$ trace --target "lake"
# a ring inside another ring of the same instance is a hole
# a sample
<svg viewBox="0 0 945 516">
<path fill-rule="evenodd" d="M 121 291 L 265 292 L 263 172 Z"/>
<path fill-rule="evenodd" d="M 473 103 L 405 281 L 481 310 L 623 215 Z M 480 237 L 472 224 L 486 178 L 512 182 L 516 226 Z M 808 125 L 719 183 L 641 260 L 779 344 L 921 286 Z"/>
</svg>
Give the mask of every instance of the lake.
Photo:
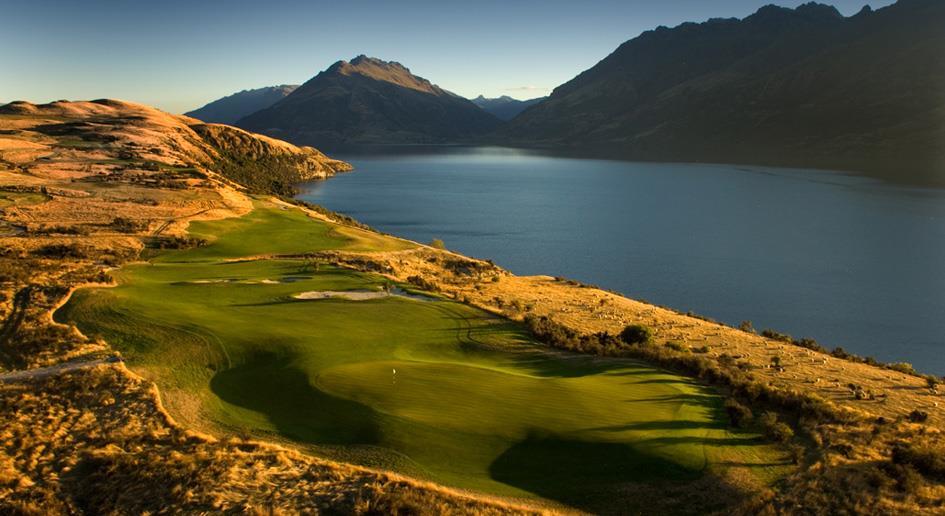
<svg viewBox="0 0 945 516">
<path fill-rule="evenodd" d="M 564 276 L 683 311 L 691 311 L 732 325 L 750 319 L 758 330 L 769 328 L 884 361 L 908 361 L 922 372 L 945 374 L 945 190 L 907 187 L 834 172 L 726 165 L 644 163 L 566 158 L 507 148 L 442 147 L 438 148 L 394 148 L 389 151 L 335 155 L 352 163 L 356 171 L 305 185 L 300 198 L 349 215 L 380 230 L 425 243 L 440 237 L 450 249 L 475 257 L 488 258 L 515 273 Z"/>
</svg>

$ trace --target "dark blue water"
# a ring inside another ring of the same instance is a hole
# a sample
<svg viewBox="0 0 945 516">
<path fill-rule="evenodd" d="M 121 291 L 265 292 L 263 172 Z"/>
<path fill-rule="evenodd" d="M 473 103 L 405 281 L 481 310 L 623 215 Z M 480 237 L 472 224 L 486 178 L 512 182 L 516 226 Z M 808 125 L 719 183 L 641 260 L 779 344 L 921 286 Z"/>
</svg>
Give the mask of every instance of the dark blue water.
<svg viewBox="0 0 945 516">
<path fill-rule="evenodd" d="M 770 328 L 887 361 L 908 361 L 924 372 L 945 374 L 945 191 L 895 186 L 860 177 L 827 172 L 716 165 L 634 163 L 553 157 L 502 148 L 442 148 L 433 152 L 402 150 L 397 154 L 342 155 L 356 167 L 354 172 L 305 186 L 302 198 L 350 215 L 381 230 L 423 242 L 441 237 L 450 249 L 488 259 L 518 274 L 543 274 L 565 276 L 684 311 L 689 310 L 729 323 L 752 320 L 757 328 Z"/>
</svg>

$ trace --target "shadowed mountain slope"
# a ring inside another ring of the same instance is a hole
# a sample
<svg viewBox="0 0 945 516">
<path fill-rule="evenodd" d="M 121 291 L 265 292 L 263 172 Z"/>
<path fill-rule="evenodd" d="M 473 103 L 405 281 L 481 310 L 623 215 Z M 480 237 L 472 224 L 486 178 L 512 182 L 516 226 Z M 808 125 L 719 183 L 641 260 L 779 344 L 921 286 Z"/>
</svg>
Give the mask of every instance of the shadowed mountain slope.
<svg viewBox="0 0 945 516">
<path fill-rule="evenodd" d="M 714 19 L 701 24 L 687 23 L 671 29 L 661 27 L 628 41 L 595 66 L 555 89 L 551 96 L 498 131 L 495 139 L 523 144 L 571 147 L 619 157 L 649 160 L 746 163 L 854 170 L 908 182 L 945 184 L 945 2 L 934 0 L 904 0 L 875 12 L 868 8 L 846 19 L 833 7 L 811 3 L 792 9 L 767 5 L 745 19 Z"/>
<path fill-rule="evenodd" d="M 339 61 L 304 84 L 284 99 L 271 106 L 238 121 L 237 126 L 300 144 L 323 146 L 345 143 L 436 143 L 460 139 L 488 132 L 496 128 L 501 122 L 471 102 L 412 74 L 399 63 L 360 56 L 350 62 Z"/>
<path fill-rule="evenodd" d="M 211 123 L 233 124 L 238 120 L 255 112 L 268 107 L 287 96 L 299 86 L 297 85 L 281 85 L 241 91 L 214 101 L 198 109 L 185 113 L 187 115 Z"/>
</svg>

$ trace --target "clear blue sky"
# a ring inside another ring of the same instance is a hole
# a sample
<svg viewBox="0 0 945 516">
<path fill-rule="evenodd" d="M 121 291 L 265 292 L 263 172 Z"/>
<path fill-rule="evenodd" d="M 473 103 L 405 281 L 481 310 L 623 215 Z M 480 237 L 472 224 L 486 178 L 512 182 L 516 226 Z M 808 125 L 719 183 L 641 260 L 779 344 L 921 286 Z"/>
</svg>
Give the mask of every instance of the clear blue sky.
<svg viewBox="0 0 945 516">
<path fill-rule="evenodd" d="M 0 0 L 0 102 L 22 99 L 40 103 L 60 99 L 118 98 L 150 104 L 172 112 L 182 112 L 242 89 L 304 81 L 336 61 L 362 54 L 401 62 L 415 73 L 468 98 L 478 95 L 529 98 L 542 95 L 596 63 L 623 42 L 650 28 L 718 17 L 744 17 L 771 0 L 589 0 L 577 1 L 545 0 L 413 1 L 409 0 L 259 1 L 169 0 L 165 1 L 123 0 Z M 861 0 L 835 0 L 833 4 L 846 15 L 853 14 L 868 2 Z M 795 8 L 802 1 L 785 0 L 777 4 Z M 889 4 L 891 0 L 871 2 L 874 9 Z"/>
</svg>

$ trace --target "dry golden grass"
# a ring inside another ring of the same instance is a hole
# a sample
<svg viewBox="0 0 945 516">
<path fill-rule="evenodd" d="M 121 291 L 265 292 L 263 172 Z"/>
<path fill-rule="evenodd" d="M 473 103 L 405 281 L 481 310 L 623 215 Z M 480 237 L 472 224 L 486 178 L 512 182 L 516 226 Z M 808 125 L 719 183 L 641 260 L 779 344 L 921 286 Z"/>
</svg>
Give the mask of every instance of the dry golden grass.
<svg viewBox="0 0 945 516">
<path fill-rule="evenodd" d="M 119 365 L 102 365 L 6 383 L 0 375 L 0 513 L 40 514 L 194 512 L 245 512 L 259 514 L 294 514 L 306 512 L 433 514 L 456 513 L 507 514 L 537 511 L 383 473 L 323 461 L 273 445 L 235 440 L 219 440 L 183 430 L 163 410 L 156 387 Z M 0 214 L 6 232 L 0 238 L 0 369 L 36 369 L 73 360 L 85 360 L 109 353 L 108 344 L 87 338 L 73 328 L 54 323 L 51 314 L 81 285 L 108 283 L 107 268 L 136 258 L 143 248 L 142 240 L 155 233 L 183 235 L 189 221 L 237 216 L 252 210 L 252 200 L 230 181 L 205 168 L 217 151 L 188 128 L 187 119 L 133 104 L 110 101 L 98 103 L 54 103 L 46 106 L 16 105 L 15 112 L 0 114 L 0 129 L 16 129 L 19 143 L 4 141 L 0 148 L 0 189 L 46 192 L 47 202 L 5 208 Z M 140 179 L 139 169 L 117 166 L 131 148 L 135 159 L 195 167 L 207 178 L 179 189 Z M 108 142 L 100 146 L 72 148 L 35 130 L 44 124 L 92 123 L 82 130 Z M 332 167 L 345 167 L 312 149 L 304 151 L 280 142 L 280 153 L 304 152 L 306 160 L 323 159 Z M 130 231 L 113 227 L 117 217 L 144 222 Z"/>
<path fill-rule="evenodd" d="M 178 429 L 159 405 L 156 389 L 120 366 L 100 365 L 93 368 L 16 384 L 0 385 L 0 511 L 21 511 L 42 514 L 65 513 L 137 513 L 160 512 L 172 507 L 174 512 L 258 512 L 282 511 L 286 513 L 333 511 L 344 513 L 404 512 L 430 514 L 462 513 L 497 514 L 536 512 L 502 502 L 474 497 L 396 476 L 323 461 L 275 446 L 236 439 L 219 440 Z"/>
<path fill-rule="evenodd" d="M 773 391 L 785 393 L 788 398 L 820 401 L 837 415 L 838 421 L 819 421 L 801 413 L 800 417 L 788 411 L 807 451 L 801 454 L 802 469 L 779 484 L 775 491 L 763 490 L 734 509 L 736 514 L 914 514 L 945 514 L 945 471 L 922 475 L 912 466 L 892 461 L 894 447 L 920 440 L 933 456 L 945 456 L 945 435 L 939 430 L 945 415 L 939 402 L 942 394 L 929 390 L 924 378 L 862 363 L 853 362 L 627 298 L 592 287 L 544 276 L 518 277 L 485 262 L 429 247 L 386 253 L 323 252 L 326 260 L 365 270 L 379 270 L 402 282 L 418 277 L 448 296 L 514 319 L 521 319 L 527 314 L 550 317 L 559 324 L 583 334 L 602 332 L 617 334 L 628 324 L 643 324 L 651 329 L 654 343 L 676 342 L 689 349 L 708 347 L 702 357 L 724 368 L 718 357 L 724 354 L 736 357 L 741 371 Z M 879 395 L 877 400 L 856 399 L 849 383 Z M 915 409 L 928 413 L 927 423 L 912 424 L 907 417 Z M 770 366 L 773 356 L 780 357 L 783 372 Z M 664 355 L 691 355 L 662 349 Z"/>
<path fill-rule="evenodd" d="M 35 368 L 109 353 L 109 346 L 52 321 L 50 314 L 81 284 L 109 282 L 106 269 L 137 258 L 146 239 L 159 235 L 183 235 L 189 221 L 237 216 L 253 209 L 242 187 L 212 170 L 222 152 L 236 152 L 254 136 L 226 128 L 204 129 L 212 144 L 190 127 L 195 121 L 131 103 L 102 101 L 44 105 L 13 104 L 0 113 L 0 129 L 9 131 L 0 142 L 0 189 L 46 191 L 47 202 L 3 208 L 0 218 L 0 368 Z M 68 513 L 240 512 L 273 514 L 309 512 L 441 514 L 535 512 L 530 508 L 470 495 L 391 475 L 324 461 L 270 444 L 208 438 L 182 429 L 162 409 L 156 388 L 117 364 L 0 385 L 0 513 Z M 833 357 L 595 289 L 547 277 L 517 277 L 483 262 L 423 246 L 403 251 L 360 253 L 324 253 L 324 258 L 352 267 L 379 270 L 393 278 L 432 283 L 446 295 L 516 319 L 528 313 L 547 316 L 578 333 L 617 332 L 630 323 L 650 326 L 657 344 L 670 341 L 692 348 L 708 348 L 702 357 L 716 362 L 721 355 L 735 356 L 749 375 L 769 388 L 825 401 L 845 416 L 842 421 L 791 420 L 805 448 L 798 473 L 732 511 L 740 514 L 945 513 L 945 492 L 938 464 L 921 458 L 945 455 L 945 441 L 939 428 L 945 420 L 945 409 L 921 378 Z M 325 156 L 266 138 L 250 145 L 252 152 L 304 153 L 305 174 L 342 167 L 327 161 L 324 169 L 305 161 Z M 930 414 L 928 424 L 914 424 L 902 418 L 917 408 Z M 856 400 L 849 383 L 882 396 L 874 400 Z M 380 236 L 352 227 L 343 229 L 349 236 L 374 241 Z M 897 459 L 892 451 L 908 444 L 920 459 Z M 116 217 L 142 223 L 130 229 L 114 225 Z M 44 126 L 78 124 L 64 135 Z M 781 359 L 782 372 L 770 367 L 772 357 Z M 180 174 L 181 167 L 196 170 L 194 178 Z M 714 494 L 712 485 L 694 487 Z"/>
<path fill-rule="evenodd" d="M 914 408 L 926 411 L 937 425 L 945 421 L 945 396 L 929 390 L 925 380 L 917 376 L 841 359 L 811 350 L 617 295 L 603 290 L 545 276 L 524 277 L 512 275 L 487 263 L 428 247 L 385 253 L 336 253 L 339 259 L 373 262 L 388 270 L 391 277 L 404 281 L 411 276 L 427 277 L 436 282 L 442 292 L 493 312 L 520 319 L 527 313 L 546 316 L 581 333 L 609 332 L 617 335 L 627 324 L 643 324 L 651 329 L 656 343 L 675 342 L 693 348 L 708 346 L 706 356 L 716 358 L 724 353 L 750 364 L 753 374 L 773 385 L 786 389 L 802 390 L 873 416 L 881 416 L 891 419 L 908 415 Z M 474 274 L 456 274 L 446 264 L 456 260 L 478 264 L 482 271 Z M 852 382 L 878 395 L 876 400 L 857 400 L 849 386 Z M 780 357 L 784 372 L 771 367 L 771 357 Z"/>
</svg>

